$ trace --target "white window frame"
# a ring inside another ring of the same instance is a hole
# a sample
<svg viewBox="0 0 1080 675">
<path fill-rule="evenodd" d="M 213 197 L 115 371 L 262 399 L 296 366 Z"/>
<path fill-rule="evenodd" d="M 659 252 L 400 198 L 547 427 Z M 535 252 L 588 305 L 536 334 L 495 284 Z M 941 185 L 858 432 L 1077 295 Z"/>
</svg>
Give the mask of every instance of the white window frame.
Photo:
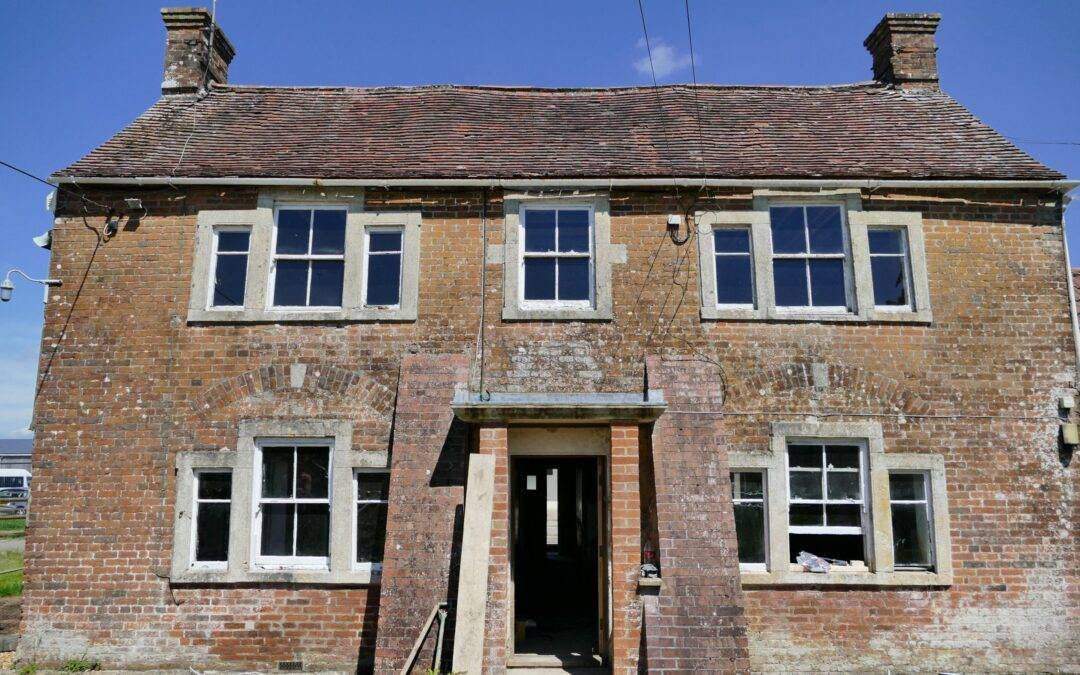
<svg viewBox="0 0 1080 675">
<path fill-rule="evenodd" d="M 192 517 L 191 519 L 190 558 L 193 568 L 207 570 L 226 570 L 229 563 L 228 549 L 232 534 L 233 523 L 231 515 L 234 490 L 233 485 L 233 470 L 229 467 L 201 467 L 192 470 L 192 497 L 190 505 Z M 230 505 L 230 529 L 226 543 L 227 556 L 225 561 L 200 561 L 197 557 L 198 527 L 198 515 L 202 503 L 226 503 Z M 223 474 L 230 474 L 230 494 L 228 499 L 205 499 L 198 497 L 202 474 Z"/>
<path fill-rule="evenodd" d="M 270 249 L 269 271 L 266 294 L 267 311 L 321 312 L 341 310 L 345 300 L 346 292 L 345 285 L 347 280 L 344 270 L 348 245 L 348 205 L 331 202 L 325 203 L 294 203 L 275 205 L 273 213 L 273 226 Z M 278 261 L 306 261 L 308 265 L 305 300 L 310 303 L 313 261 L 340 261 L 343 267 L 342 286 L 342 305 L 312 305 L 308 304 L 301 306 L 274 304 L 274 294 Z M 313 223 L 314 214 L 316 210 L 325 211 L 342 211 L 345 217 L 346 231 L 342 254 L 318 254 L 310 253 L 313 243 L 314 232 Z M 306 211 L 310 211 L 308 248 L 309 254 L 280 254 L 276 251 L 279 216 L 282 211 Z"/>
<path fill-rule="evenodd" d="M 821 526 L 791 525 L 788 518 L 788 534 L 857 535 L 862 538 L 864 556 L 863 560 L 869 568 L 873 564 L 874 550 L 872 539 L 873 527 L 872 514 L 870 510 L 868 444 L 866 439 L 853 438 L 788 437 L 786 441 L 784 460 L 787 505 L 796 504 L 819 504 L 822 508 L 823 521 L 829 504 L 850 505 L 859 504 L 861 526 Z M 791 482 L 791 470 L 813 472 L 812 468 L 791 467 L 789 450 L 792 445 L 806 445 L 821 447 L 821 465 L 817 470 L 821 475 L 822 499 L 818 500 L 792 497 Z M 860 500 L 832 500 L 828 498 L 827 485 L 827 477 L 829 473 L 852 473 L 858 471 L 860 494 Z M 853 446 L 858 447 L 859 467 L 855 470 L 844 468 L 827 469 L 827 448 L 834 445 Z"/>
<path fill-rule="evenodd" d="M 363 272 L 361 279 L 361 301 L 365 307 L 384 309 L 400 309 L 403 293 L 403 280 L 405 265 L 405 225 L 398 226 L 390 225 L 370 225 L 365 227 L 364 233 Z M 372 256 L 388 255 L 397 254 L 400 260 L 398 279 L 398 303 L 391 305 L 368 304 L 368 288 L 368 279 L 370 272 L 370 261 Z M 372 252 L 370 246 L 370 237 L 373 232 L 377 233 L 386 232 L 392 232 L 401 235 L 398 251 L 384 251 Z"/>
<path fill-rule="evenodd" d="M 216 271 L 220 255 L 236 256 L 243 255 L 247 257 L 247 263 L 245 267 L 245 297 L 247 292 L 247 269 L 251 267 L 252 230 L 251 226 L 235 225 L 218 225 L 213 228 L 212 248 L 207 286 L 207 293 L 205 309 L 213 312 L 234 311 L 243 310 L 245 298 L 239 298 L 241 305 L 213 305 L 215 291 Z M 219 235 L 224 232 L 244 232 L 248 234 L 248 247 L 244 252 L 232 251 L 223 252 L 219 250 Z"/>
<path fill-rule="evenodd" d="M 362 562 L 357 561 L 358 546 L 357 535 L 358 526 L 357 517 L 357 505 L 362 504 L 389 504 L 389 499 L 383 500 L 359 500 L 358 476 L 365 474 L 371 474 L 386 475 L 389 479 L 389 468 L 377 468 L 365 467 L 354 469 L 352 479 L 353 494 L 352 503 L 352 543 L 350 557 L 352 568 L 358 571 L 367 571 L 373 574 L 380 574 L 384 563 Z M 383 556 L 385 560 L 385 538 Z"/>
<path fill-rule="evenodd" d="M 710 230 L 710 240 L 711 240 L 713 277 L 712 284 L 718 298 L 718 291 L 719 271 L 716 265 L 716 258 L 720 256 L 731 257 L 748 257 L 750 264 L 751 303 L 722 303 L 717 299 L 715 307 L 720 310 L 754 310 L 758 305 L 759 300 L 757 290 L 757 284 L 755 264 L 755 252 L 753 228 L 748 224 L 744 225 L 730 224 L 728 225 L 713 225 Z M 748 253 L 721 252 L 716 251 L 715 234 L 716 230 L 737 230 L 746 232 L 748 240 Z"/>
<path fill-rule="evenodd" d="M 520 280 L 518 301 L 521 308 L 525 310 L 568 309 L 594 309 L 596 300 L 595 213 L 593 205 L 581 203 L 572 203 L 549 205 L 521 203 L 520 210 L 521 235 L 518 241 L 518 276 Z M 526 279 L 525 274 L 525 262 L 527 258 L 552 258 L 556 260 L 555 270 L 555 293 L 558 294 L 558 258 L 588 259 L 588 273 L 589 296 L 588 300 L 525 300 Z M 588 235 L 589 249 L 587 253 L 579 252 L 529 252 L 525 251 L 526 213 L 531 210 L 541 211 L 551 210 L 556 212 L 555 242 L 556 250 L 558 246 L 558 211 L 583 210 L 588 211 Z"/>
<path fill-rule="evenodd" d="M 854 308 L 854 276 L 851 244 L 848 221 L 845 205 L 840 202 L 816 202 L 782 201 L 769 204 L 769 208 L 801 208 L 803 215 L 803 233 L 807 251 L 803 253 L 780 253 L 770 250 L 771 266 L 778 260 L 799 260 L 804 261 L 808 295 L 807 300 L 811 303 L 813 295 L 809 261 L 816 260 L 841 260 L 844 274 L 844 283 L 845 305 L 780 305 L 774 301 L 775 309 L 778 314 L 797 314 L 810 313 L 833 314 L 852 313 Z M 811 253 L 806 211 L 807 207 L 829 207 L 837 209 L 840 214 L 842 241 L 842 253 Z M 773 272 L 773 283 L 775 289 L 775 272 Z"/>
<path fill-rule="evenodd" d="M 868 255 L 870 263 L 871 282 L 870 291 L 874 295 L 873 280 L 873 264 L 875 258 L 892 258 L 901 257 L 904 277 L 905 296 L 907 303 L 903 305 L 879 305 L 875 296 L 874 299 L 874 309 L 878 312 L 898 312 L 905 313 L 914 311 L 914 291 L 912 281 L 912 268 L 909 242 L 908 244 L 909 234 L 907 228 L 895 226 L 870 226 L 866 229 L 869 243 L 869 234 L 873 231 L 894 231 L 900 233 L 901 253 L 874 253 L 868 248 Z"/>
<path fill-rule="evenodd" d="M 930 557 L 929 570 L 937 570 L 937 548 L 935 526 L 935 519 L 933 499 L 933 478 L 929 470 L 909 469 L 895 469 L 888 471 L 888 476 L 899 475 L 917 475 L 922 477 L 925 497 L 921 500 L 915 500 L 893 499 L 891 492 L 891 484 L 889 494 L 889 519 L 891 525 L 893 504 L 911 504 L 915 505 L 922 504 L 926 505 Z M 927 569 L 920 566 L 903 566 L 896 563 L 894 558 L 894 567 L 898 570 L 923 570 Z M 895 532 L 890 538 L 890 546 L 895 552 Z"/>
<path fill-rule="evenodd" d="M 292 504 L 298 506 L 302 504 L 327 504 L 329 520 L 333 519 L 333 476 L 334 438 L 261 438 L 256 439 L 253 467 L 252 490 L 254 501 L 251 521 L 252 559 L 254 564 L 265 569 L 329 569 L 330 551 L 333 546 L 333 525 L 328 521 L 328 556 L 270 556 L 261 554 L 262 504 Z M 293 474 L 293 498 L 263 498 L 261 493 L 262 487 L 263 448 L 267 446 L 286 446 L 294 448 Z M 296 478 L 298 469 L 295 450 L 301 447 L 327 447 L 327 498 L 296 498 Z M 299 534 L 296 523 L 299 508 L 294 509 L 293 550 L 296 551 L 296 539 Z"/>
<path fill-rule="evenodd" d="M 750 563 L 738 562 L 741 571 L 752 572 L 764 572 L 768 569 L 769 546 L 769 517 L 768 470 L 764 468 L 731 468 L 729 472 L 732 476 L 737 478 L 740 474 L 753 473 L 761 476 L 762 484 L 762 498 L 739 498 L 733 497 L 733 505 L 748 503 L 761 503 L 763 512 L 763 535 L 765 562 L 757 563 Z M 735 493 L 739 492 L 738 487 L 733 484 L 733 489 Z M 737 549 L 737 531 L 736 534 L 736 558 L 738 554 Z M 741 478 L 737 479 L 741 482 Z"/>
</svg>

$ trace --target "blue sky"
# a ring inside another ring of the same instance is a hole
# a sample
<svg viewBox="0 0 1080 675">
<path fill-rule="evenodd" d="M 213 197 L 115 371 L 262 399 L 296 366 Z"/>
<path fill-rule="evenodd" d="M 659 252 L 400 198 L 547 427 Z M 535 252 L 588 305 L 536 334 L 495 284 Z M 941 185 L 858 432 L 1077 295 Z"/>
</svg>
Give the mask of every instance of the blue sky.
<svg viewBox="0 0 1080 675">
<path fill-rule="evenodd" d="M 395 2 L 218 0 L 218 21 L 237 49 L 229 80 L 238 83 L 310 85 L 512 84 L 546 86 L 612 86 L 650 83 L 636 0 L 478 1 L 402 0 Z M 861 43 L 885 11 L 936 11 L 944 14 L 938 38 L 942 87 L 979 116 L 1045 163 L 1073 177 L 1080 177 L 1080 49 L 1075 44 L 1080 2 L 1026 0 L 1022 2 L 972 1 L 730 2 L 690 0 L 699 82 L 762 84 L 824 84 L 870 80 L 870 58 Z M 158 12 L 163 0 L 0 2 L 0 158 L 43 176 L 70 163 L 113 134 L 157 100 L 161 78 L 164 33 Z M 27 436 L 41 328 L 42 307 L 40 289 L 16 279 L 15 300 L 0 307 L 0 326 L 6 347 L 0 353 L 0 437 Z M 0 167 L 0 227 L 6 236 L 0 251 L 0 272 L 16 265 L 32 275 L 44 275 L 49 257 L 29 240 L 52 225 L 43 203 L 50 189 Z M 686 20 L 680 0 L 645 0 L 646 18 L 661 81 L 690 81 Z M 1080 262 L 1080 205 L 1067 217 L 1073 258 Z M 1068 141 L 1074 145 L 1035 143 L 1030 141 Z"/>
</svg>

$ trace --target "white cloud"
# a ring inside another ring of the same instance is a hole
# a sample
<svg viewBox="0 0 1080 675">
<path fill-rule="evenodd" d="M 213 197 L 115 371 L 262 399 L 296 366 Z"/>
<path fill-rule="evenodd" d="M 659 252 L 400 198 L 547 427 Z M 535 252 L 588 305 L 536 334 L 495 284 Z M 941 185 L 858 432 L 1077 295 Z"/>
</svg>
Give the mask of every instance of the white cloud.
<svg viewBox="0 0 1080 675">
<path fill-rule="evenodd" d="M 650 61 L 645 40 L 642 38 L 638 40 L 637 47 L 646 53 L 634 62 L 634 67 L 639 73 L 651 77 L 653 68 L 657 78 L 661 79 L 690 66 L 691 62 L 690 54 L 685 53 L 681 54 L 661 40 L 656 40 L 651 43 L 652 67 L 650 67 Z"/>
</svg>

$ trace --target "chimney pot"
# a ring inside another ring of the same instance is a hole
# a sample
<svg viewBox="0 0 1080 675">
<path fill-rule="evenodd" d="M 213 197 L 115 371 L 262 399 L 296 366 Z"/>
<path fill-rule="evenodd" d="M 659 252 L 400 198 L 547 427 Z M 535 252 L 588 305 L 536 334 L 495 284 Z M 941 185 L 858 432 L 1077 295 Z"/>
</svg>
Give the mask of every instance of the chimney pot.
<svg viewBox="0 0 1080 675">
<path fill-rule="evenodd" d="M 939 76 L 937 67 L 935 35 L 941 16 L 935 13 L 887 13 L 863 43 L 873 58 L 873 79 L 905 89 L 938 89 Z"/>
<path fill-rule="evenodd" d="M 182 7 L 178 8 L 162 8 L 161 13 L 166 29 L 166 40 L 162 94 L 188 94 L 202 91 L 212 82 L 222 84 L 227 82 L 228 68 L 235 54 L 235 50 L 220 28 L 213 22 L 209 10 L 199 7 Z"/>
</svg>

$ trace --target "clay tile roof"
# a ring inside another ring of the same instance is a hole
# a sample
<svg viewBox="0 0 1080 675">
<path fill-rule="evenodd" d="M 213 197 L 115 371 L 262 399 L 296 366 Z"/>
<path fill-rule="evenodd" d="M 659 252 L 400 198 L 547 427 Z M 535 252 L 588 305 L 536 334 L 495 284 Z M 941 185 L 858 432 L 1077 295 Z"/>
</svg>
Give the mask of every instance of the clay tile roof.
<svg viewBox="0 0 1080 675">
<path fill-rule="evenodd" d="M 756 178 L 1060 179 L 1064 176 L 1032 159 L 944 93 L 903 91 L 872 83 L 818 87 L 697 86 L 675 85 L 658 88 L 556 89 L 438 86 L 403 88 L 323 88 L 215 86 L 201 102 L 187 96 L 165 96 L 120 133 L 57 175 L 80 177 L 207 177 L 410 178 L 649 177 L 694 176 Z M 700 137 L 695 110 L 701 111 Z"/>
</svg>

